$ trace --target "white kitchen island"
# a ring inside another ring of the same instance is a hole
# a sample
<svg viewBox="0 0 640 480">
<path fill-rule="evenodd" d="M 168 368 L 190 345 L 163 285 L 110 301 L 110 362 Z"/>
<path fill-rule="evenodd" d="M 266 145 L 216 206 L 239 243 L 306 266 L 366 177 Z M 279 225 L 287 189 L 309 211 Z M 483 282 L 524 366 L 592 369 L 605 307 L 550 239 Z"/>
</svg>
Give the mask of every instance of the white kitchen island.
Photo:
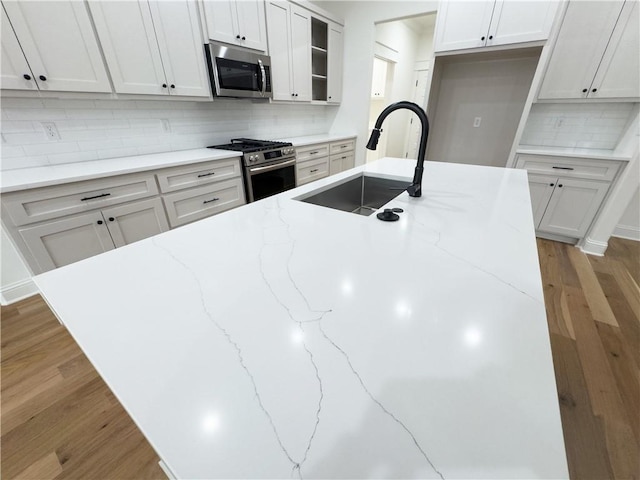
<svg viewBox="0 0 640 480">
<path fill-rule="evenodd" d="M 184 479 L 209 478 L 568 478 L 567 468 L 526 173 L 521 170 L 426 162 L 422 198 L 410 198 L 405 191 L 387 206 L 404 208 L 399 222 L 385 222 L 294 200 L 301 195 L 365 171 L 410 181 L 415 161 L 385 159 L 41 275 L 34 279 L 45 298 L 174 475 Z"/>
</svg>

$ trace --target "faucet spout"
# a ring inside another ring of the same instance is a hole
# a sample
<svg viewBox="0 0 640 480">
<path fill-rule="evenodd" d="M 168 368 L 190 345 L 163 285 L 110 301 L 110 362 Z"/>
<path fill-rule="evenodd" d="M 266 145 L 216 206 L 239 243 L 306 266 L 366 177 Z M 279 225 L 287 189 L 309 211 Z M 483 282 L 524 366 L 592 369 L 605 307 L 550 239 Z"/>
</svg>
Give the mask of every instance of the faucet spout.
<svg viewBox="0 0 640 480">
<path fill-rule="evenodd" d="M 399 101 L 388 106 L 382 111 L 377 119 L 366 148 L 371 150 L 375 150 L 377 146 L 378 140 L 382 131 L 381 127 L 383 122 L 389 114 L 396 110 L 403 109 L 407 109 L 415 113 L 420 120 L 422 128 L 416 167 L 415 166 L 414 177 L 411 185 L 406 189 L 410 196 L 415 197 L 420 197 L 422 191 L 421 187 L 424 164 L 429 128 L 429 124 L 427 116 L 424 110 L 418 105 L 412 102 L 404 101 Z"/>
</svg>

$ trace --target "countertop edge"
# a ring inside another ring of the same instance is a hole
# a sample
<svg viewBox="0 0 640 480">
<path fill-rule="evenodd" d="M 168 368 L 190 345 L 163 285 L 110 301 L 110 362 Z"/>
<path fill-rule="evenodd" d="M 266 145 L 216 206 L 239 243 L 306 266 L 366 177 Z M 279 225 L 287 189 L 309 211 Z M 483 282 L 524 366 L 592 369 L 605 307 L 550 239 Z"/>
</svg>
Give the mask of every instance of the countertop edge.
<svg viewBox="0 0 640 480">
<path fill-rule="evenodd" d="M 524 148 L 521 147 L 516 149 L 516 154 L 521 154 L 545 156 L 555 156 L 573 158 L 579 158 L 610 161 L 623 161 L 627 162 L 631 160 L 631 155 L 627 155 L 617 154 L 612 151 L 581 149 L 561 148 L 563 149 L 551 148 L 526 147 Z"/>
</svg>

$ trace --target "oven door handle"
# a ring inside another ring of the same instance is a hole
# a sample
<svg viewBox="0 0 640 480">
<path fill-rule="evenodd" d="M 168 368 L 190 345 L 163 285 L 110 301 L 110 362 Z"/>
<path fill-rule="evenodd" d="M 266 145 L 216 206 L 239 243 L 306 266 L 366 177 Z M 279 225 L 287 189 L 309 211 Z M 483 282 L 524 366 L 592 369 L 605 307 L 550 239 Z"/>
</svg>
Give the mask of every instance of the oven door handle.
<svg viewBox="0 0 640 480">
<path fill-rule="evenodd" d="M 261 73 L 261 80 L 262 78 L 261 87 L 261 95 L 264 96 L 266 92 L 266 74 L 265 69 L 263 65 L 263 62 L 259 59 L 258 58 L 258 63 Z"/>
<path fill-rule="evenodd" d="M 284 162 L 262 167 L 257 167 L 248 169 L 250 175 L 267 172 L 273 170 L 274 170 L 293 165 L 296 163 L 296 158 L 291 159 L 291 160 Z"/>
</svg>

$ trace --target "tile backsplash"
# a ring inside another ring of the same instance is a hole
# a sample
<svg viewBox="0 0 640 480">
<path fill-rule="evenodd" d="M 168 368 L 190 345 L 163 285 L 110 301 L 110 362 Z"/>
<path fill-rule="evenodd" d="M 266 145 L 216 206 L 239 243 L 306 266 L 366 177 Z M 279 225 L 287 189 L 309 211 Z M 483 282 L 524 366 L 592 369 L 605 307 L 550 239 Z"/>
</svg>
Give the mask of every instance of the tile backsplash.
<svg viewBox="0 0 640 480">
<path fill-rule="evenodd" d="M 632 116 L 634 104 L 630 103 L 590 103 L 568 104 L 549 104 L 539 103 L 533 105 L 526 124 L 520 143 L 521 145 L 538 146 L 572 147 L 592 149 L 614 149 L 621 137 Z"/>
<path fill-rule="evenodd" d="M 3 98 L 1 106 L 1 169 L 5 170 L 46 165 L 87 161 L 99 159 L 188 149 L 229 142 L 230 138 L 243 137 L 270 139 L 327 133 L 338 109 L 334 106 L 310 105 L 280 105 L 232 99 L 216 99 L 212 102 L 136 100 L 75 100 L 59 99 Z M 52 124 L 54 133 L 48 134 L 46 127 Z"/>
</svg>

